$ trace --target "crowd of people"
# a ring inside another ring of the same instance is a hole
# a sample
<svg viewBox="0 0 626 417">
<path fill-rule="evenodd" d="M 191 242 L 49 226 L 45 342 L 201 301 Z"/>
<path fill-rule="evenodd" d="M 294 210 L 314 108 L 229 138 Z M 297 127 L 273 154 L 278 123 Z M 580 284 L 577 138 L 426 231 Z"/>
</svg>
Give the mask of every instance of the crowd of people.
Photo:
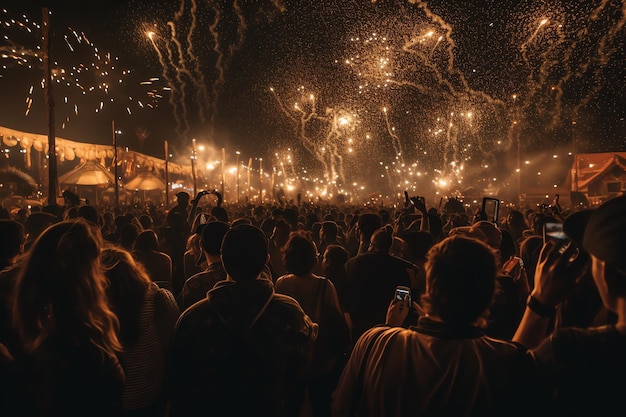
<svg viewBox="0 0 626 417">
<path fill-rule="evenodd" d="M 422 198 L 411 197 L 394 207 L 336 206 L 325 204 L 225 205 L 217 192 L 217 205 L 202 191 L 194 197 L 180 191 L 175 207 L 120 207 L 104 209 L 73 201 L 19 214 L 0 212 L 0 416 L 251 416 L 303 417 L 356 416 L 626 415 L 626 404 L 620 399 L 626 385 L 626 195 L 615 197 L 594 208 L 543 206 L 525 209 L 505 208 L 495 222 L 480 210 L 471 211 L 461 204 L 447 204 L 442 208 L 427 207 Z M 545 234 L 545 224 L 562 224 L 563 235 Z"/>
</svg>

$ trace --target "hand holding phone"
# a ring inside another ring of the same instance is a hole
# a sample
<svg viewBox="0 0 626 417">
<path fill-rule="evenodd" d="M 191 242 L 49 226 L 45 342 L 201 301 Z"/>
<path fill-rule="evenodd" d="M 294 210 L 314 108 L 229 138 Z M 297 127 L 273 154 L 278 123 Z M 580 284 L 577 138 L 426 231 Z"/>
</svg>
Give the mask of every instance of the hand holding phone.
<svg viewBox="0 0 626 417">
<path fill-rule="evenodd" d="M 397 286 L 395 292 L 394 301 L 397 302 L 403 302 L 410 307 L 412 303 L 411 299 L 411 295 L 410 288 L 405 286 Z"/>
<path fill-rule="evenodd" d="M 486 217 L 485 220 L 489 221 L 495 224 L 498 224 L 500 205 L 500 200 L 497 198 L 487 197 L 483 197 L 481 211 L 482 214 Z"/>
<path fill-rule="evenodd" d="M 393 327 L 397 327 L 402 326 L 412 306 L 410 291 L 410 288 L 405 286 L 397 286 L 393 298 L 390 303 L 387 311 L 386 320 L 386 324 Z"/>
</svg>

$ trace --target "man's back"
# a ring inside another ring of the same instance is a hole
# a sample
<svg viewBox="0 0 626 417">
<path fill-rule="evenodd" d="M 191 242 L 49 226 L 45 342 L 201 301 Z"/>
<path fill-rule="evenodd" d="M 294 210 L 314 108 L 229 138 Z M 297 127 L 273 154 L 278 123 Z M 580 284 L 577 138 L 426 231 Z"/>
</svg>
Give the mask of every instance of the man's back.
<svg viewBox="0 0 626 417">
<path fill-rule="evenodd" d="M 189 308 L 181 317 L 176 327 L 169 359 L 168 396 L 171 402 L 172 416 L 210 415 L 283 415 L 282 404 L 294 379 L 304 363 L 306 349 L 310 341 L 311 323 L 294 299 L 274 293 L 270 282 L 262 278 L 250 282 L 240 283 L 230 281 L 222 282 L 209 292 L 207 298 Z"/>
<path fill-rule="evenodd" d="M 421 319 L 417 326 L 407 329 L 382 326 L 367 331 L 357 343 L 334 395 L 333 415 L 340 416 L 352 415 L 348 410 L 356 406 L 360 416 L 397 416 L 401 415 L 440 416 L 470 416 L 513 415 L 524 406 L 518 402 L 530 385 L 534 372 L 532 360 L 525 350 L 512 343 L 483 336 L 479 329 L 472 326 L 453 326 L 427 319 Z M 355 390 L 361 396 L 355 399 Z"/>
</svg>

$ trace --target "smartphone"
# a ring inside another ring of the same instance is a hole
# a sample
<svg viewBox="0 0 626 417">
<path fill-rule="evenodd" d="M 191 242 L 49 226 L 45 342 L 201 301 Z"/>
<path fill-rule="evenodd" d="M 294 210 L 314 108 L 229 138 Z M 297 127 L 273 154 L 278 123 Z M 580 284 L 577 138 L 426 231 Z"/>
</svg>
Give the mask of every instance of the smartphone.
<svg viewBox="0 0 626 417">
<path fill-rule="evenodd" d="M 486 214 L 486 220 L 496 224 L 498 223 L 499 214 L 500 206 L 500 200 L 497 198 L 487 197 L 483 197 L 482 203 L 482 207 L 481 211 Z"/>
<path fill-rule="evenodd" d="M 514 256 L 504 265 L 507 265 L 503 269 L 504 272 L 512 276 L 515 274 L 513 273 L 518 271 L 517 270 L 524 267 L 523 261 L 520 257 Z"/>
<path fill-rule="evenodd" d="M 544 224 L 543 229 L 543 240 L 544 244 L 551 239 L 559 241 L 566 241 L 567 237 L 563 230 L 563 224 L 558 222 L 549 222 Z"/>
<path fill-rule="evenodd" d="M 404 301 L 407 296 L 408 298 L 408 303 L 410 307 L 412 305 L 410 288 L 405 286 L 397 286 L 395 292 L 394 300 L 397 302 L 400 301 Z"/>
</svg>

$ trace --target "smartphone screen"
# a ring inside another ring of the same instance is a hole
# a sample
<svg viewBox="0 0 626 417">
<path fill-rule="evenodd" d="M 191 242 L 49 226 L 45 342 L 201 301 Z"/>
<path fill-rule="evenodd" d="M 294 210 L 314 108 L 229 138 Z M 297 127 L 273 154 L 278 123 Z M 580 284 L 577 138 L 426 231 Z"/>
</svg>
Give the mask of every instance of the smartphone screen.
<svg viewBox="0 0 626 417">
<path fill-rule="evenodd" d="M 500 200 L 496 198 L 487 197 L 483 197 L 482 208 L 483 213 L 485 213 L 487 217 L 487 220 L 494 223 L 498 223 L 499 211 Z"/>
<path fill-rule="evenodd" d="M 563 224 L 556 222 L 549 222 L 544 224 L 543 235 L 544 244 L 547 240 L 552 239 L 560 241 L 563 241 L 567 239 L 567 235 L 563 232 Z"/>
<path fill-rule="evenodd" d="M 404 286 L 398 286 L 396 287 L 395 296 L 395 301 L 403 301 L 408 295 L 409 306 L 411 303 L 410 290 L 408 287 Z"/>
</svg>

